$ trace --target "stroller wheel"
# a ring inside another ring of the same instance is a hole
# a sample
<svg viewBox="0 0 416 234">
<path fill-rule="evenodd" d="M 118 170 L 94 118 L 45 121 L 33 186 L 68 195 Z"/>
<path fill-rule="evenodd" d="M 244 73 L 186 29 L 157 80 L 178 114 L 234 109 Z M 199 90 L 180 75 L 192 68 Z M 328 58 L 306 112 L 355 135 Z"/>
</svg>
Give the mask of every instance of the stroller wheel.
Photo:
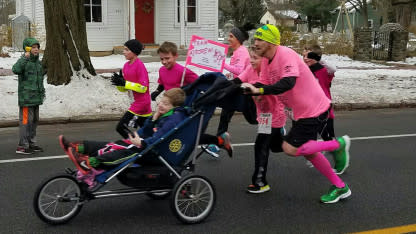
<svg viewBox="0 0 416 234">
<path fill-rule="evenodd" d="M 44 181 L 36 190 L 33 203 L 35 212 L 40 219 L 49 224 L 62 224 L 67 222 L 79 213 L 82 207 L 81 194 L 81 189 L 75 178 L 67 174 L 59 174 Z"/>
<path fill-rule="evenodd" d="M 198 223 L 202 221 L 209 216 L 213 209 L 216 201 L 216 196 L 215 189 L 211 182 L 206 178 L 202 176 L 198 175 L 188 175 L 179 180 L 176 184 L 173 190 L 173 195 L 171 199 L 171 207 L 174 213 L 179 220 L 185 223 Z"/>
<path fill-rule="evenodd" d="M 147 196 L 155 200 L 162 200 L 170 196 L 171 192 L 153 192 L 155 193 L 150 192 L 145 194 L 147 195 Z"/>
</svg>

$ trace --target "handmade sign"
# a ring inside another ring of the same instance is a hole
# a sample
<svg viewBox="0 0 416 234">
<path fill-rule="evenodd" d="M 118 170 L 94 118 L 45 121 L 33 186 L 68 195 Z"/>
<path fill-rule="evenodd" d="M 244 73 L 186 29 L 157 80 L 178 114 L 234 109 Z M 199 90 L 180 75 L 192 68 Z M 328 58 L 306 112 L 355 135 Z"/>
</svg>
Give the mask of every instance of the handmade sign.
<svg viewBox="0 0 416 234">
<path fill-rule="evenodd" d="M 222 72 L 224 66 L 225 60 L 228 50 L 228 45 L 227 45 L 200 37 L 195 35 L 192 35 L 187 55 L 186 65 L 191 65 L 215 72 Z"/>
</svg>

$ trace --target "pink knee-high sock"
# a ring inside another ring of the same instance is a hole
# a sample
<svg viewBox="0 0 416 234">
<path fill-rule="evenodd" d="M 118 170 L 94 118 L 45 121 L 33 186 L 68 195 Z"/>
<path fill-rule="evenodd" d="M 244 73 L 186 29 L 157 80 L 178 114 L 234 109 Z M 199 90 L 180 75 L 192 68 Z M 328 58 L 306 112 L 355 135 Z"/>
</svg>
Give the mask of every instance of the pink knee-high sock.
<svg viewBox="0 0 416 234">
<path fill-rule="evenodd" d="M 300 146 L 297 150 L 296 154 L 297 156 L 304 155 L 311 155 L 318 152 L 325 151 L 333 151 L 339 148 L 340 145 L 338 141 L 334 139 L 335 140 L 325 141 L 319 141 L 311 140 Z"/>
<path fill-rule="evenodd" d="M 305 158 L 310 161 L 319 172 L 326 177 L 327 177 L 332 184 L 339 188 L 343 188 L 345 185 L 343 181 L 335 174 L 329 162 L 322 153 L 318 152 L 313 155 L 306 157 Z"/>
</svg>

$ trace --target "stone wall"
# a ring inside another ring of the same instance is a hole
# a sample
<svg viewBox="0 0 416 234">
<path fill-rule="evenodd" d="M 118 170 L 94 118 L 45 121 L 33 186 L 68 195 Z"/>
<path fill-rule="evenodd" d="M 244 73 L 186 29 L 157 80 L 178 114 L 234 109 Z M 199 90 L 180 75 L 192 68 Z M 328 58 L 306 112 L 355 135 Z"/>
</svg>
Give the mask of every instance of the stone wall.
<svg viewBox="0 0 416 234">
<path fill-rule="evenodd" d="M 392 46 L 392 58 L 391 56 L 392 61 L 402 61 L 406 59 L 406 54 L 408 39 L 409 32 L 392 32 L 392 41 L 393 39 Z"/>
<path fill-rule="evenodd" d="M 367 61 L 373 59 L 373 50 L 372 46 L 373 40 L 373 32 L 369 29 L 356 29 L 354 33 L 354 38 L 353 59 L 358 60 Z M 391 58 L 387 58 L 388 60 L 397 61 L 401 61 L 405 60 L 407 52 L 407 46 L 409 33 L 406 31 L 394 29 L 393 30 L 380 28 L 383 33 L 388 33 L 392 31 L 390 39 L 391 47 L 391 51 L 388 53 L 391 54 Z"/>
<path fill-rule="evenodd" d="M 368 61 L 372 59 L 372 46 L 371 48 L 372 40 L 372 30 L 370 29 L 355 29 L 354 34 L 353 60 L 354 59 L 355 60 Z"/>
</svg>

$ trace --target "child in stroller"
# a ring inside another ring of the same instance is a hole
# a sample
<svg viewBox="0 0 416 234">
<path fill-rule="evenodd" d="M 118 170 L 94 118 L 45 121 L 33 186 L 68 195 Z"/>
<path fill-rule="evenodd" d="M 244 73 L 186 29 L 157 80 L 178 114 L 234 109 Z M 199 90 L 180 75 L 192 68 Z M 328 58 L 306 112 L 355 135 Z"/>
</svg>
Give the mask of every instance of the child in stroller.
<svg viewBox="0 0 416 234">
<path fill-rule="evenodd" d="M 91 188 L 95 186 L 94 178 L 98 174 L 102 173 L 104 169 L 109 169 L 133 157 L 148 146 L 152 144 L 162 136 L 181 122 L 188 116 L 187 108 L 182 106 L 185 100 L 185 92 L 179 88 L 174 88 L 165 92 L 161 100 L 158 104 L 157 109 L 154 115 L 146 120 L 145 125 L 136 132 L 128 132 L 129 139 L 124 139 L 113 142 L 106 142 L 92 141 L 70 142 L 62 135 L 59 137 L 60 145 L 79 170 L 77 178 L 88 184 Z M 211 143 L 218 144 L 223 147 L 231 144 L 229 139 L 224 139 L 221 137 L 214 137 L 207 134 L 203 134 L 200 141 L 206 144 Z M 136 163 L 143 165 L 157 165 L 161 162 L 151 154 L 145 154 L 136 160 Z"/>
</svg>

